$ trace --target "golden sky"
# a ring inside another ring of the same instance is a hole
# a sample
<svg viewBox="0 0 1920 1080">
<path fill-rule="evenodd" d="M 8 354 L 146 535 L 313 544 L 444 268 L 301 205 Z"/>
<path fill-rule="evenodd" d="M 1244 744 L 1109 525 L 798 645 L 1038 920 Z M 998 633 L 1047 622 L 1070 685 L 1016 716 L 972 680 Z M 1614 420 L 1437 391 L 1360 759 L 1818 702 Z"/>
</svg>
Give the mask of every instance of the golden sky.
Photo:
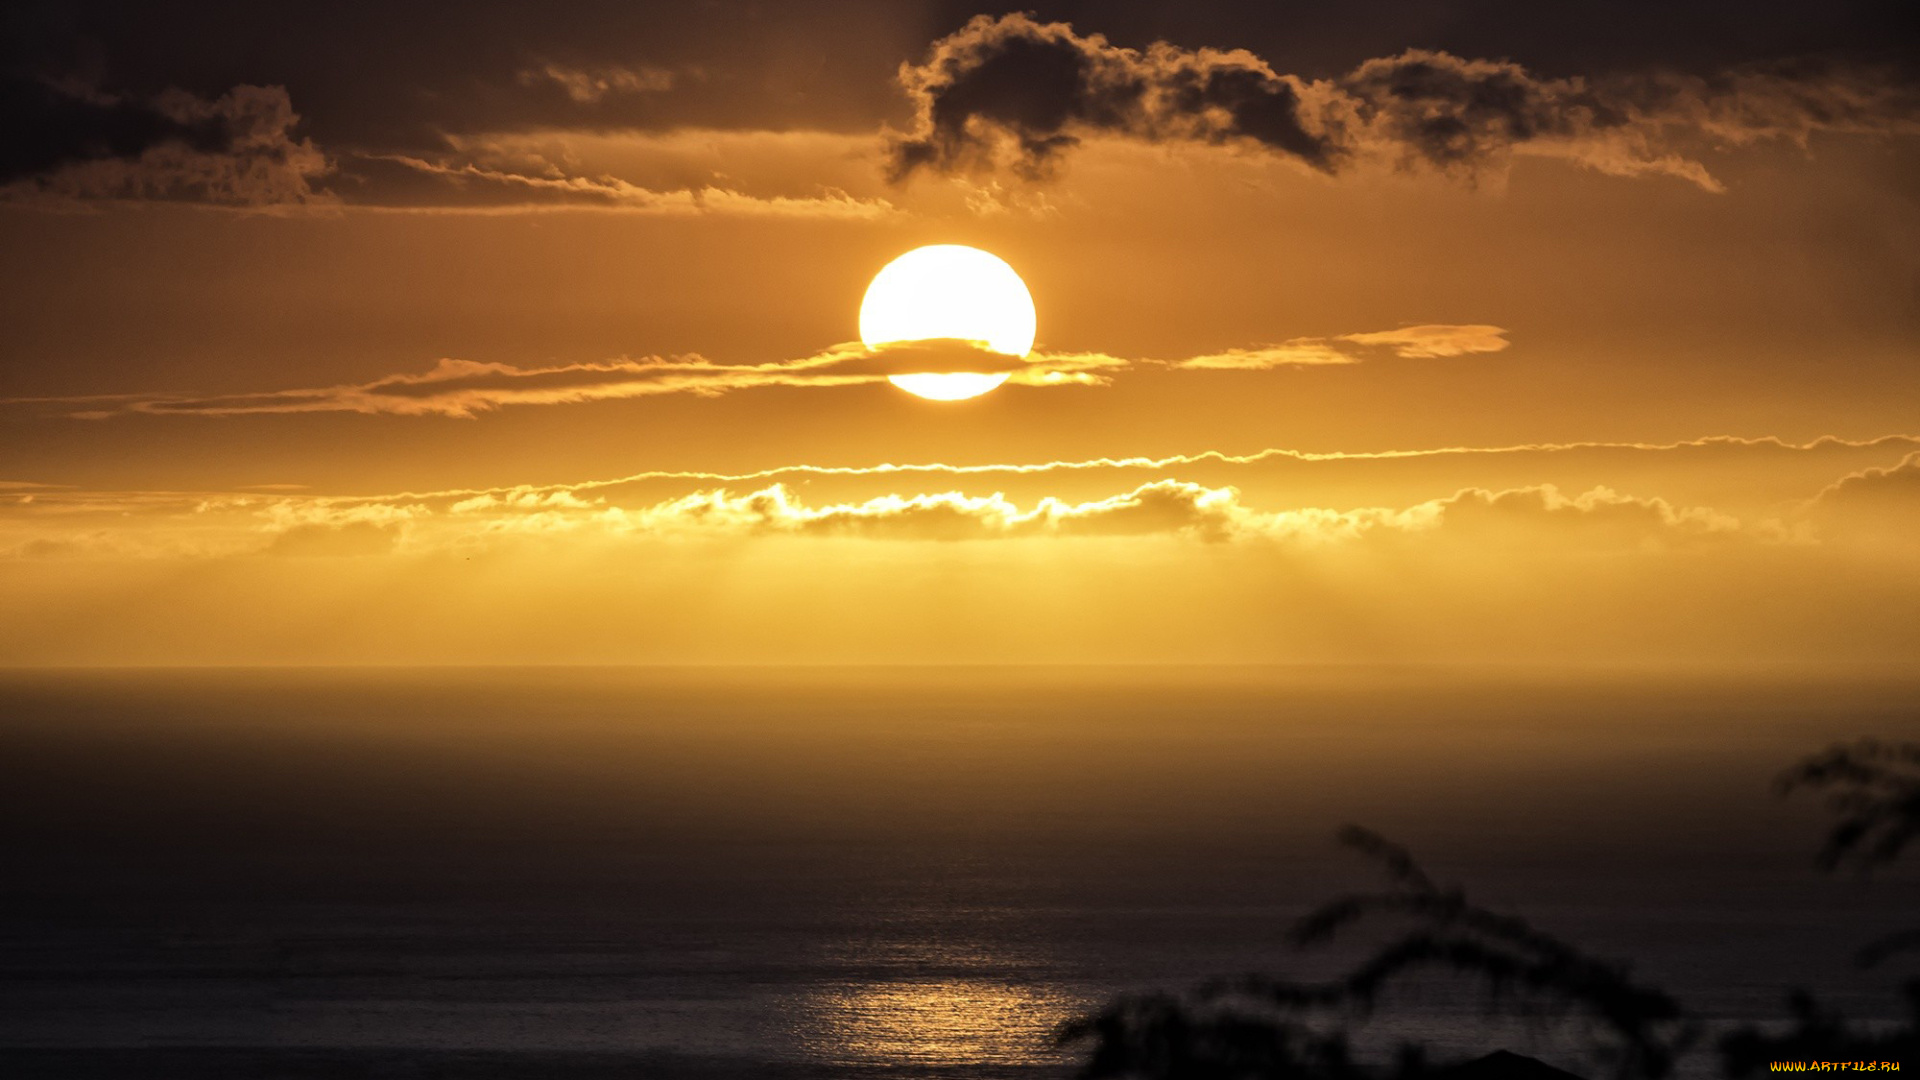
<svg viewBox="0 0 1920 1080">
<path fill-rule="evenodd" d="M 18 133 L 0 171 L 0 661 L 9 664 L 1011 662 L 1874 662 L 1910 660 L 1920 648 L 1920 139 L 1917 85 L 1872 19 L 1757 8 L 1739 36 L 1699 35 L 1719 8 L 1696 2 L 1645 15 L 1645 34 L 1577 33 L 1578 5 L 1552 19 L 1469 5 L 1366 5 L 1284 26 L 1271 15 L 1167 12 L 1168 5 L 1060 5 L 1027 18 L 931 5 L 704 6 L 676 21 L 667 5 L 590 6 L 567 27 L 483 4 L 451 34 L 355 7 L 329 25 L 190 7 L 150 25 L 106 5 L 12 15 L 0 112 Z M 1039 341 L 1009 385 L 966 402 L 929 402 L 897 390 L 858 339 L 859 302 L 875 272 L 910 248 L 967 244 L 1005 258 L 1033 294 Z"/>
</svg>

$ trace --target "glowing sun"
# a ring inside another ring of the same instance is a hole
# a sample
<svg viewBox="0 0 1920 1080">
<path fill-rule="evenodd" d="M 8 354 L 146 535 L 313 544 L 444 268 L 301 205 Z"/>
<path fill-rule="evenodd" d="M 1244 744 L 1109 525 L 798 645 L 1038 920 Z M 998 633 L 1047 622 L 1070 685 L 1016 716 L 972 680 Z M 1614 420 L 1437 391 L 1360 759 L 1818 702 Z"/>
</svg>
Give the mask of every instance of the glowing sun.
<svg viewBox="0 0 1920 1080">
<path fill-rule="evenodd" d="M 963 342 L 1004 358 L 1022 358 L 1033 348 L 1037 320 L 1033 300 L 1023 281 L 1008 263 L 985 251 L 962 245 L 929 245 L 905 253 L 882 268 L 867 289 L 859 314 L 860 337 L 869 350 L 915 342 Z M 1003 384 L 1011 373 L 1003 370 L 983 372 L 962 371 L 920 372 L 888 376 L 891 383 L 909 392 L 932 400 L 959 400 L 979 396 Z"/>
</svg>

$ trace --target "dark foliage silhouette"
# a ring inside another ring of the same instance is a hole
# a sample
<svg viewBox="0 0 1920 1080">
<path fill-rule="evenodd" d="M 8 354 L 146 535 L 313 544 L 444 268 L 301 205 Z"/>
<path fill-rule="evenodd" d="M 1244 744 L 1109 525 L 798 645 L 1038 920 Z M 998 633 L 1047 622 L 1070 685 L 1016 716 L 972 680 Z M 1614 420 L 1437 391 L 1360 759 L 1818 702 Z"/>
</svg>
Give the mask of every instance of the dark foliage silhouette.
<svg viewBox="0 0 1920 1080">
<path fill-rule="evenodd" d="M 1829 808 L 1839 817 L 1817 859 L 1822 868 L 1830 871 L 1849 864 L 1863 872 L 1896 860 L 1920 828 L 1920 744 L 1890 744 L 1864 739 L 1851 745 L 1837 745 L 1807 759 L 1781 776 L 1776 785 L 1784 795 L 1805 787 L 1825 792 Z M 1873 967 L 1897 952 L 1920 947 L 1920 927 L 1870 941 L 1855 957 L 1861 967 Z"/>
<path fill-rule="evenodd" d="M 1825 792 L 1829 807 L 1839 816 L 1819 857 L 1822 868 L 1833 869 L 1850 863 L 1863 870 L 1896 859 L 1920 829 L 1920 744 L 1891 744 L 1863 739 L 1851 745 L 1837 745 L 1806 759 L 1783 775 L 1777 783 L 1783 794 L 1806 787 Z"/>
<path fill-rule="evenodd" d="M 1797 764 L 1780 777 L 1776 786 L 1783 795 L 1807 788 L 1824 793 L 1828 807 L 1838 817 L 1816 859 L 1822 869 L 1830 871 L 1849 866 L 1863 873 L 1896 860 L 1920 829 L 1920 744 L 1864 741 L 1836 745 Z M 1879 1033 L 1850 1027 L 1843 1017 L 1827 1011 L 1804 989 L 1789 995 L 1790 1029 L 1775 1035 L 1749 1026 L 1726 1035 L 1721 1042 L 1723 1068 L 1731 1078 L 1766 1072 L 1771 1061 L 1897 1061 L 1920 1057 L 1920 978 L 1904 985 L 1909 1015 L 1905 1026 Z M 1854 957 L 1861 967 L 1874 967 L 1894 954 L 1920 946 L 1920 927 L 1870 941 Z"/>
<path fill-rule="evenodd" d="M 1402 848 L 1365 828 L 1347 827 L 1340 842 L 1381 864 L 1390 882 L 1384 890 L 1338 897 L 1297 920 L 1289 938 L 1302 949 L 1322 945 L 1362 925 L 1390 921 L 1401 927 L 1345 975 L 1329 982 L 1299 982 L 1261 975 L 1214 981 L 1185 992 L 1124 995 L 1062 1027 L 1060 1042 L 1090 1046 L 1080 1074 L 1085 1080 L 1253 1080 L 1258 1077 L 1315 1080 L 1402 1080 L 1466 1076 L 1501 1058 L 1551 1072 L 1538 1062 L 1500 1053 L 1467 1063 L 1432 1064 L 1424 1046 L 1404 1043 L 1394 1064 L 1380 1068 L 1354 1061 L 1350 1024 L 1366 1020 L 1391 987 L 1424 971 L 1447 971 L 1480 983 L 1491 1011 L 1533 1020 L 1582 1021 L 1592 1062 L 1619 1078 L 1667 1076 L 1697 1038 L 1701 1027 L 1673 997 L 1634 981 L 1623 967 L 1591 956 L 1519 918 L 1474 905 L 1458 887 L 1442 887 Z M 1897 860 L 1920 830 L 1920 744 L 1861 741 L 1829 748 L 1798 763 L 1778 778 L 1779 793 L 1818 790 L 1837 819 L 1816 859 L 1824 871 L 1848 867 L 1864 872 Z M 1718 1040 L 1725 1075 L 1738 1078 L 1764 1072 L 1777 1061 L 1901 1061 L 1920 1058 L 1920 978 L 1904 984 L 1909 1016 L 1903 1026 L 1873 1030 L 1853 1026 L 1802 989 L 1789 993 L 1786 1024 L 1735 1029 Z M 1864 968 L 1920 946 L 1920 926 L 1869 942 L 1854 958 Z"/>
<path fill-rule="evenodd" d="M 1622 1077 L 1662 1077 L 1698 1032 L 1677 1001 L 1656 988 L 1635 983 L 1622 968 L 1592 957 L 1521 919 L 1474 905 L 1459 888 L 1443 888 L 1424 872 L 1404 849 L 1365 829 L 1350 827 L 1340 833 L 1341 842 L 1380 863 L 1390 878 L 1386 890 L 1339 897 L 1299 919 L 1290 936 L 1300 948 L 1323 944 L 1361 924 L 1388 919 L 1405 924 L 1345 976 L 1326 983 L 1301 983 L 1257 975 L 1205 984 L 1184 995 L 1151 994 L 1120 997 L 1095 1014 L 1078 1018 L 1062 1029 L 1063 1043 L 1093 1043 L 1081 1075 L 1087 1078 L 1183 1078 L 1435 1076 L 1422 1047 L 1403 1045 L 1396 1065 L 1384 1070 L 1362 1068 L 1349 1057 L 1348 1023 L 1368 1017 L 1391 987 L 1421 972 L 1441 970 L 1479 981 L 1491 1009 L 1526 1018 L 1581 1019 L 1595 1063 Z"/>
<path fill-rule="evenodd" d="M 1905 1026 L 1879 1033 L 1851 1029 L 1842 1017 L 1823 1011 L 1809 993 L 1795 990 L 1788 999 L 1793 1026 L 1783 1034 L 1769 1034 L 1748 1026 L 1726 1035 L 1720 1043 L 1724 1073 L 1733 1078 L 1768 1072 L 1770 1063 L 1777 1061 L 1904 1061 L 1920 1059 L 1920 979 L 1905 984 L 1910 1016 Z"/>
</svg>

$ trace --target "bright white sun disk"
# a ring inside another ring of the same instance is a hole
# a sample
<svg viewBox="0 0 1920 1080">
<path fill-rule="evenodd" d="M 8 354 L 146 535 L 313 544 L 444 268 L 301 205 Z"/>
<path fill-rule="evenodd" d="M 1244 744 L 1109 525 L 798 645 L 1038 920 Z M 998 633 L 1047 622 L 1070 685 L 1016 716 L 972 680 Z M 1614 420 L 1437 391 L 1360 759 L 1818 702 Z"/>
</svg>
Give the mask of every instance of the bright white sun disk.
<svg viewBox="0 0 1920 1080">
<path fill-rule="evenodd" d="M 889 376 L 889 382 L 920 397 L 932 400 L 947 401 L 963 400 L 981 395 L 1003 384 L 1011 375 L 1006 372 L 989 373 L 950 372 L 946 373 L 918 373 Z"/>
<path fill-rule="evenodd" d="M 952 339 L 982 343 L 988 351 L 1011 357 L 1023 357 L 1032 349 L 1038 320 L 1031 295 L 1013 267 L 990 253 L 962 245 L 931 245 L 912 250 L 889 263 L 875 276 L 862 301 L 859 320 L 862 342 L 871 350 L 898 343 Z M 1008 372 L 929 372 L 890 376 L 890 381 L 905 390 L 934 400 L 958 400 L 980 395 L 1007 381 Z"/>
</svg>

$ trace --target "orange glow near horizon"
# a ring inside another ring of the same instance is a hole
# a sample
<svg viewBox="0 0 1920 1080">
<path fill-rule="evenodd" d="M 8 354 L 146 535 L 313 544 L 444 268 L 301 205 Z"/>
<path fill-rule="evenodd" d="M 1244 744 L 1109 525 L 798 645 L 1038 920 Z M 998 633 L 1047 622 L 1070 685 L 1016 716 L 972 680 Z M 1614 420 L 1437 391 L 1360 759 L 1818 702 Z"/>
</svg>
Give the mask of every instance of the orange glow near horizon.
<svg viewBox="0 0 1920 1080">
<path fill-rule="evenodd" d="M 262 64 L 243 86 L 175 19 L 139 24 L 192 47 L 158 49 L 133 83 L 28 80 L 22 106 L 70 135 L 0 189 L 0 665 L 1020 663 L 1909 662 L 1919 644 L 1920 565 L 1920 340 L 1908 247 L 1920 213 L 1898 182 L 1920 167 L 1910 94 L 1866 69 L 1694 69 L 1656 109 L 1633 95 L 1629 57 L 1606 88 L 1573 91 L 1594 57 L 1402 52 L 1426 31 L 1262 54 L 1263 36 L 1167 10 L 1157 51 L 1143 22 L 1043 25 L 1018 16 L 945 26 L 891 4 L 828 19 L 788 4 L 761 45 L 699 30 L 629 70 L 626 43 L 653 37 L 607 27 L 510 71 L 493 51 L 444 50 L 427 74 L 394 53 L 382 93 L 332 54 Z M 993 58 L 1036 47 L 1093 82 L 1026 87 Z M 1186 80 L 1224 63 L 1264 98 L 1197 100 Z M 1390 94 L 1411 57 L 1449 73 L 1417 101 Z M 529 17 L 514 54 L 571 27 Z M 1141 89 L 1137 110 L 1103 106 L 1110 78 Z M 1489 84 L 1524 122 L 1486 115 Z M 159 142 L 98 143 L 121 123 Z M 829 49 L 799 28 L 853 34 Z"/>
<path fill-rule="evenodd" d="M 586 3 L 296 5 L 14 0 L 0 27 L 0 793 L 8 796 L 0 1076 L 380 1074 L 946 1077 L 1352 1073 L 1351 1080 L 1721 1073 L 1772 1057 L 1891 1058 L 1920 1036 L 1897 986 L 1920 863 L 1879 866 L 1920 794 L 1920 73 L 1891 4 L 1700 0 L 1582 7 L 1459 0 L 1357 4 Z M 1369 917 L 1311 953 L 1305 941 L 1357 910 Z"/>
</svg>

